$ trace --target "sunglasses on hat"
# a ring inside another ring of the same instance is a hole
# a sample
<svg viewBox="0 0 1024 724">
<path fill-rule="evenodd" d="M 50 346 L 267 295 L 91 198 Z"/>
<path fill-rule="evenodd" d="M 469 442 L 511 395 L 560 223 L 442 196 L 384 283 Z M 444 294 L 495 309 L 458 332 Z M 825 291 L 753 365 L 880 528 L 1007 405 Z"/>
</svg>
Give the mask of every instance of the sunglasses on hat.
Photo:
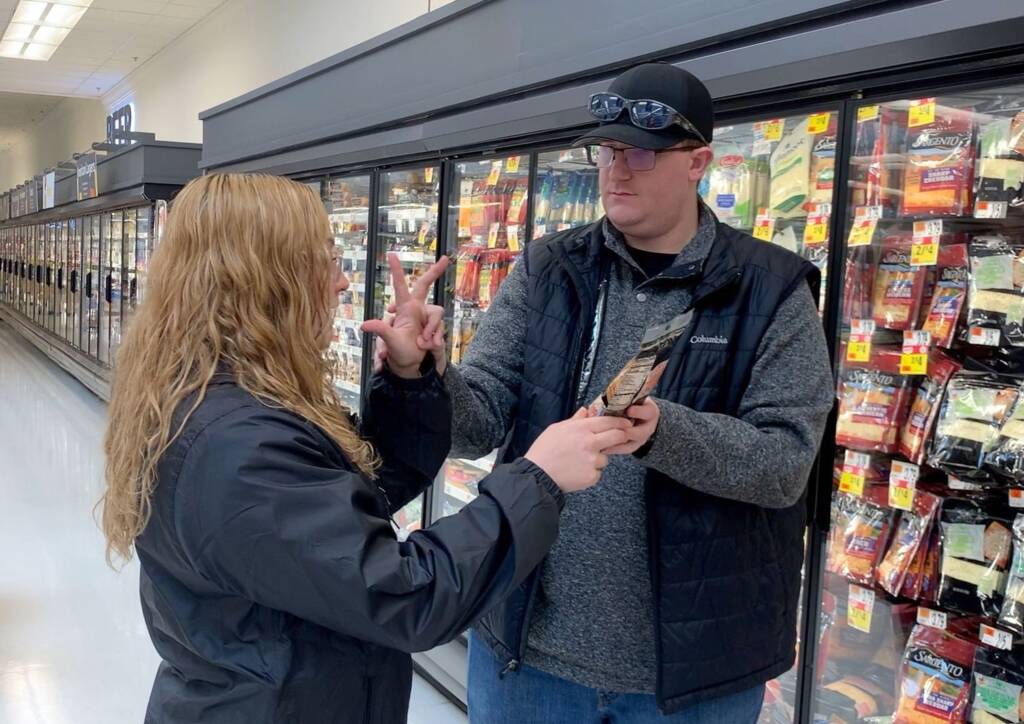
<svg viewBox="0 0 1024 724">
<path fill-rule="evenodd" d="M 687 118 L 670 106 L 659 101 L 647 99 L 631 100 L 609 92 L 599 92 L 590 96 L 588 108 L 591 115 L 601 122 L 614 122 L 628 108 L 630 123 L 639 128 L 651 131 L 665 130 L 674 125 L 678 125 L 706 145 L 708 141 Z"/>
</svg>

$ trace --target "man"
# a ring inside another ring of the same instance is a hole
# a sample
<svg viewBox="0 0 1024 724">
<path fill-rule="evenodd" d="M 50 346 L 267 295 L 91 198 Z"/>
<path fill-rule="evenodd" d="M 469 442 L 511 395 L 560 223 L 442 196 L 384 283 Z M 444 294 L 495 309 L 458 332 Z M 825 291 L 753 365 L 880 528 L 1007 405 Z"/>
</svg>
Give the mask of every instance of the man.
<svg viewBox="0 0 1024 724">
<path fill-rule="evenodd" d="M 580 140 L 598 167 L 606 218 L 585 228 L 561 232 L 535 243 L 503 284 L 464 359 L 445 373 L 454 406 L 454 453 L 477 458 L 508 440 L 503 456 L 519 456 L 545 427 L 595 399 L 638 348 L 645 329 L 693 308 L 692 322 L 675 348 L 653 398 L 627 412 L 636 422 L 630 442 L 616 450 L 598 486 L 567 501 L 560 536 L 545 562 L 515 595 L 485 617 L 470 639 L 469 712 L 473 724 L 589 722 L 756 722 L 766 683 L 793 666 L 805 518 L 805 486 L 834 396 L 826 344 L 813 297 L 820 277 L 812 265 L 789 252 L 720 224 L 698 198 L 697 187 L 712 158 L 713 107 L 708 91 L 697 78 L 668 64 L 644 64 L 623 74 L 589 104 L 600 125 Z"/>
</svg>

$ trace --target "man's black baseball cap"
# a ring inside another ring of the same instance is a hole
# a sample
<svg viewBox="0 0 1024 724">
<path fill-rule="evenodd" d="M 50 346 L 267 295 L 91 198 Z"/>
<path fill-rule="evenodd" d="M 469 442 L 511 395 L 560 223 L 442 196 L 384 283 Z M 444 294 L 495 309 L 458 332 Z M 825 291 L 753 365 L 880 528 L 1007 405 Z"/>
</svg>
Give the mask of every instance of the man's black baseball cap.
<svg viewBox="0 0 1024 724">
<path fill-rule="evenodd" d="M 606 141 L 617 141 L 634 147 L 657 150 L 671 147 L 685 140 L 701 140 L 710 143 L 713 135 L 714 110 L 711 96 L 705 85 L 695 76 L 687 71 L 667 63 L 656 62 L 639 65 L 625 72 L 612 82 L 607 91 L 628 100 L 654 100 L 671 107 L 691 123 L 704 139 L 678 125 L 673 125 L 663 130 L 649 130 L 637 127 L 631 122 L 628 109 L 624 109 L 614 121 L 604 122 L 575 141 L 574 146 L 597 144 Z"/>
</svg>

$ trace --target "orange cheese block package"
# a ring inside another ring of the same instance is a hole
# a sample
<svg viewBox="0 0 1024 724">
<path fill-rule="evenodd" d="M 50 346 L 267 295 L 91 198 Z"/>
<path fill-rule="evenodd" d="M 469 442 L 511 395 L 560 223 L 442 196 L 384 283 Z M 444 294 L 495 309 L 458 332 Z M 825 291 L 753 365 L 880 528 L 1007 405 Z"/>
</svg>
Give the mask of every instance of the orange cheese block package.
<svg viewBox="0 0 1024 724">
<path fill-rule="evenodd" d="M 893 512 L 887 505 L 888 489 L 884 486 L 872 486 L 866 489 L 863 497 L 837 492 L 833 496 L 832 509 L 831 539 L 828 551 L 827 570 L 853 582 L 868 586 L 873 584 L 877 566 L 883 554 L 891 526 Z"/>
<path fill-rule="evenodd" d="M 891 544 L 884 558 L 877 568 L 876 579 L 879 585 L 887 592 L 894 596 L 899 595 L 908 571 L 924 543 L 941 502 L 939 496 L 923 491 L 916 491 L 912 506 L 913 510 L 903 512 Z"/>
<path fill-rule="evenodd" d="M 927 267 L 911 265 L 911 244 L 909 239 L 891 236 L 886 238 L 883 248 L 881 261 L 875 273 L 872 296 L 872 306 L 873 318 L 877 325 L 888 329 L 901 330 L 911 329 L 918 318 L 927 277 Z"/>
<path fill-rule="evenodd" d="M 893 724 L 964 724 L 967 720 L 972 666 L 977 646 L 941 630 L 919 625 L 913 629 L 905 650 L 900 671 L 900 690 Z"/>
<path fill-rule="evenodd" d="M 973 170 L 975 149 L 973 120 L 971 112 L 939 106 L 936 110 L 934 122 L 908 130 L 906 138 L 906 161 L 901 212 L 903 216 L 938 215 L 962 215 L 970 210 L 970 195 L 973 184 Z"/>
<path fill-rule="evenodd" d="M 899 452 L 908 460 L 919 465 L 923 463 L 927 453 L 927 446 L 940 406 L 940 402 L 950 379 L 960 368 L 959 362 L 935 349 L 929 358 L 928 375 L 923 378 L 913 398 L 909 412 L 900 432 Z"/>
<path fill-rule="evenodd" d="M 839 410 L 836 435 L 836 442 L 840 445 L 852 449 L 890 454 L 898 450 L 899 432 L 905 418 L 910 397 L 910 378 L 899 374 L 900 348 L 872 347 L 870 361 L 864 364 L 847 362 L 843 369 L 839 389 Z"/>
</svg>

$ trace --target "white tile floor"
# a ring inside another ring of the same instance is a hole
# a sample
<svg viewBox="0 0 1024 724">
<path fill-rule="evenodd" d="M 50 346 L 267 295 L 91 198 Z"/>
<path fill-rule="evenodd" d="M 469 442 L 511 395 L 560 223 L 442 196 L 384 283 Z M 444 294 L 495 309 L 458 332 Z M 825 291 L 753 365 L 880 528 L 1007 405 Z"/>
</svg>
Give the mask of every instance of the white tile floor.
<svg viewBox="0 0 1024 724">
<path fill-rule="evenodd" d="M 144 626 L 137 595 L 138 571 L 135 562 L 118 574 L 104 564 L 102 536 L 93 518 L 93 508 L 102 493 L 101 441 L 105 415 L 104 404 L 0 322 L 0 671 L 0 724 L 140 724 L 158 660 Z M 413 690 L 410 724 L 453 724 L 466 721 L 464 716 L 429 685 L 417 678 Z"/>
</svg>

